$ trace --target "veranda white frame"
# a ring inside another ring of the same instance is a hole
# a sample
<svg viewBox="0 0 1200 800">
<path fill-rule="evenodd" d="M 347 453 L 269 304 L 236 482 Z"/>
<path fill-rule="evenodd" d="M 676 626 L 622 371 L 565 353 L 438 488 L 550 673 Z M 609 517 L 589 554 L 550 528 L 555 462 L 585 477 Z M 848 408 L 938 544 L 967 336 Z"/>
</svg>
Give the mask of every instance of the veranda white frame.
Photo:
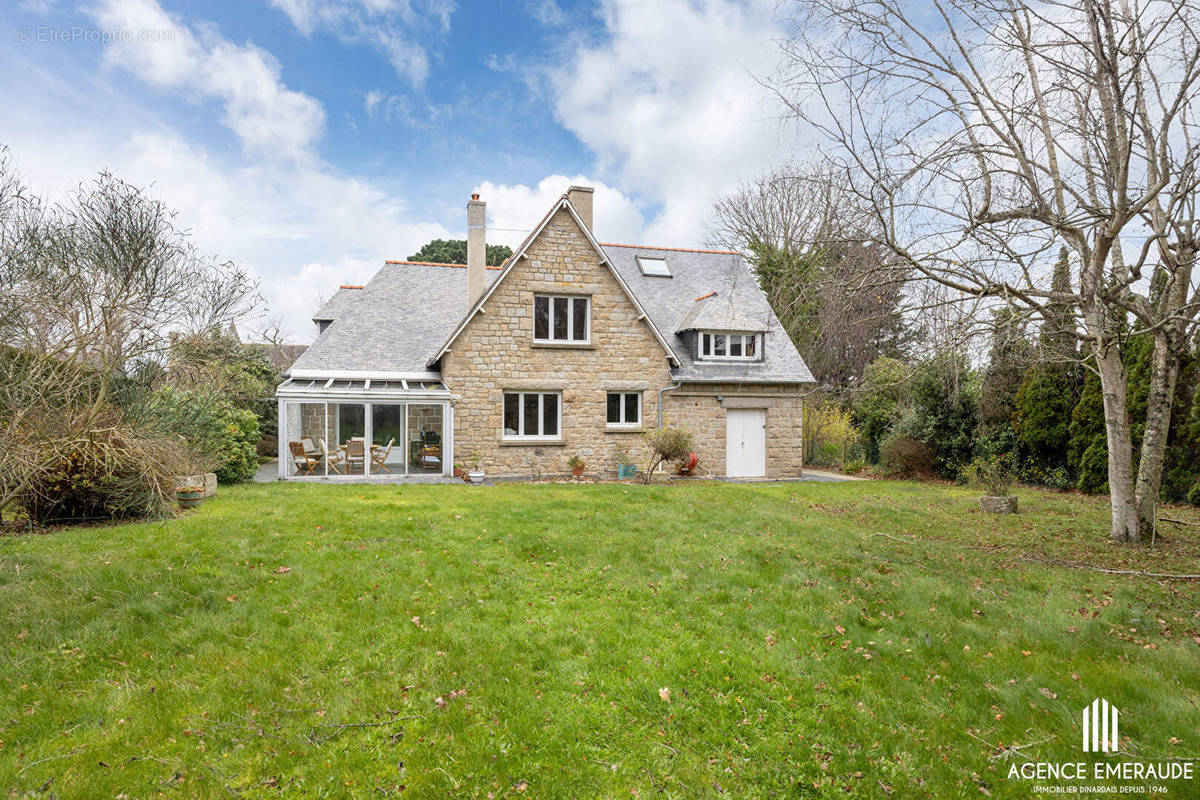
<svg viewBox="0 0 1200 800">
<path fill-rule="evenodd" d="M 437 405 L 442 407 L 442 476 L 452 475 L 454 430 L 453 404 L 448 390 L 436 379 L 411 380 L 392 378 L 387 379 L 309 378 L 290 378 L 276 389 L 278 408 L 278 475 L 281 480 L 360 480 L 364 478 L 397 479 L 410 478 L 408 446 L 409 405 Z M 341 475 L 329 472 L 327 461 L 320 475 L 289 475 L 288 404 L 322 404 L 325 411 L 323 429 L 328 430 L 330 405 L 362 405 L 364 409 L 364 437 L 367 442 L 373 442 L 373 405 L 403 406 L 403 461 L 405 470 L 403 474 L 387 473 L 372 475 L 370 457 L 365 455 L 363 475 Z"/>
</svg>

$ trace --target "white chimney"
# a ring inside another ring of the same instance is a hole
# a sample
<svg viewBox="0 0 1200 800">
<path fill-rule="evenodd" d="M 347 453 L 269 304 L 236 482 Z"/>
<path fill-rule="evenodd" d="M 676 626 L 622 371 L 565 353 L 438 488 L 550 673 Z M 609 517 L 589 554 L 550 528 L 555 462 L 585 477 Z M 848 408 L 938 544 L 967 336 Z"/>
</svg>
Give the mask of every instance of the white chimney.
<svg viewBox="0 0 1200 800">
<path fill-rule="evenodd" d="M 569 201 L 590 233 L 593 229 L 593 204 L 594 188 L 583 186 L 571 186 L 566 193 Z"/>
<path fill-rule="evenodd" d="M 486 250 L 485 225 L 486 213 L 485 215 L 486 203 L 481 201 L 478 193 L 473 193 L 467 205 L 467 221 L 468 225 L 467 240 L 468 304 L 468 308 L 472 307 L 483 293 L 485 285 Z"/>
</svg>

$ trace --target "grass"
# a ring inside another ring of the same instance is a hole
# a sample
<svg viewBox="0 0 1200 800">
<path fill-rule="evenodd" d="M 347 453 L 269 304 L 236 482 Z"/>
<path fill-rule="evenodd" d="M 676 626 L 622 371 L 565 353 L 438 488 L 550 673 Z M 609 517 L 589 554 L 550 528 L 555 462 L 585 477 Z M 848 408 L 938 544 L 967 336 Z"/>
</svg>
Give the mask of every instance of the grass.
<svg viewBox="0 0 1200 800">
<path fill-rule="evenodd" d="M 200 509 L 170 522 L 82 528 L 0 539 L 0 631 L 0 789 L 18 797 L 489 797 L 1028 797 L 1031 783 L 1006 778 L 1014 745 L 1039 761 L 1092 760 L 1079 751 L 1079 710 L 1098 695 L 1121 708 L 1122 758 L 1153 760 L 1200 755 L 1200 585 L 1062 567 L 1060 560 L 1147 571 L 1200 572 L 1200 529 L 1174 527 L 1156 550 L 1108 545 L 1103 500 L 1023 491 L 1019 517 L 983 517 L 966 490 L 901 483 L 788 484 L 411 486 L 252 485 L 225 489 Z M 1178 784 L 1173 796 L 1195 796 L 1196 784 Z"/>
</svg>

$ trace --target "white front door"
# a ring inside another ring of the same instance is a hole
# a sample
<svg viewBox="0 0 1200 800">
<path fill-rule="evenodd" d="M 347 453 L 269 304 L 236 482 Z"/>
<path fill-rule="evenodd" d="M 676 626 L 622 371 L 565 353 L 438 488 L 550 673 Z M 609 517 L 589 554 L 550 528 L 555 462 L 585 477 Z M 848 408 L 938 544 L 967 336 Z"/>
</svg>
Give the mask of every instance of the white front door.
<svg viewBox="0 0 1200 800">
<path fill-rule="evenodd" d="M 765 409 L 727 409 L 726 473 L 727 477 L 758 477 L 765 476 L 765 439 L 766 413 Z"/>
</svg>

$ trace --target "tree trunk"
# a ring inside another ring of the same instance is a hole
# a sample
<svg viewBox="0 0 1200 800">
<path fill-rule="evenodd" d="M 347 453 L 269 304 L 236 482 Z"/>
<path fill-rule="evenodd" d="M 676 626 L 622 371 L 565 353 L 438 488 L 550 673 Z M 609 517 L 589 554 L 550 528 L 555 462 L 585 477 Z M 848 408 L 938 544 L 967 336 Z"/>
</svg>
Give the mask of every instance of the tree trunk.
<svg viewBox="0 0 1200 800">
<path fill-rule="evenodd" d="M 1180 366 L 1178 358 L 1171 348 L 1167 336 L 1160 332 L 1155 337 L 1152 359 L 1145 431 L 1142 443 L 1135 493 L 1140 533 L 1153 535 L 1156 528 L 1156 509 L 1161 487 L 1166 447 L 1168 438 L 1173 397 Z"/>
<path fill-rule="evenodd" d="M 1132 463 L 1132 443 L 1126 397 L 1127 376 L 1117 346 L 1113 343 L 1094 348 L 1102 389 L 1106 425 L 1108 460 L 1108 477 L 1112 514 L 1112 540 L 1120 542 L 1134 542 L 1139 540 L 1140 532 Z"/>
</svg>

